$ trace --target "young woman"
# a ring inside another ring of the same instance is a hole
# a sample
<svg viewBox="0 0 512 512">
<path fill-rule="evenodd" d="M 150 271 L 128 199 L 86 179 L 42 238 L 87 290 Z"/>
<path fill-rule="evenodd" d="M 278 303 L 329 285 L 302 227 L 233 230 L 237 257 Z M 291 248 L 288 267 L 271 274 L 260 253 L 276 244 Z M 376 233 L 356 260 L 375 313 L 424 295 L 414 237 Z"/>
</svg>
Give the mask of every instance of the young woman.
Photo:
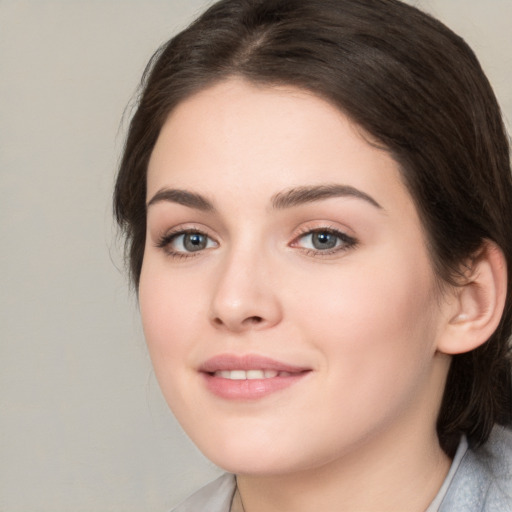
<svg viewBox="0 0 512 512">
<path fill-rule="evenodd" d="M 512 406 L 510 350 L 512 237 L 512 185 L 508 142 L 495 97 L 473 53 L 461 39 L 436 20 L 397 0 L 221 0 L 157 52 L 146 73 L 139 105 L 132 120 L 115 191 L 115 213 L 126 233 L 131 275 L 138 292 L 144 329 L 156 375 L 171 409 L 196 445 L 227 474 L 194 495 L 176 510 L 219 512 L 325 511 L 512 511 Z"/>
</svg>

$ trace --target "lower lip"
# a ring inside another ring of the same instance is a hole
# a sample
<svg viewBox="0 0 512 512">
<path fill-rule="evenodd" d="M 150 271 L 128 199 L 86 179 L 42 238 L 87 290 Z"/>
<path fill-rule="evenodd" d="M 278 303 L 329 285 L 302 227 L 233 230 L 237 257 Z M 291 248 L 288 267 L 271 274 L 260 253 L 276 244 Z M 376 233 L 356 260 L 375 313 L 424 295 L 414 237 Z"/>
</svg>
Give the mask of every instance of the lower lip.
<svg viewBox="0 0 512 512">
<path fill-rule="evenodd" d="M 202 374 L 205 380 L 207 388 L 215 395 L 225 399 L 234 400 L 254 400 L 262 398 L 287 388 L 303 379 L 309 373 L 307 371 L 286 376 L 263 379 L 232 380 L 227 378 L 217 377 L 212 374 L 206 373 Z"/>
</svg>

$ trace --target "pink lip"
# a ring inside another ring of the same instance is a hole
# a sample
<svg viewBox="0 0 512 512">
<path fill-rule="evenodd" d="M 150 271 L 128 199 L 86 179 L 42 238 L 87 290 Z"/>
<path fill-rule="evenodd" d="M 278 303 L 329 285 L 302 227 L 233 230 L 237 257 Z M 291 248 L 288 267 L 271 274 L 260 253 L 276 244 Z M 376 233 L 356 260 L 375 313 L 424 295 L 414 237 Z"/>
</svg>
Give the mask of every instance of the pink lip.
<svg viewBox="0 0 512 512">
<path fill-rule="evenodd" d="M 248 354 L 243 356 L 239 356 L 230 354 L 221 354 L 205 361 L 198 369 L 202 372 L 212 373 L 216 371 L 229 370 L 249 370 L 254 369 L 282 371 L 280 372 L 298 373 L 303 372 L 309 368 L 295 366 L 265 357 L 253 354 Z"/>
<path fill-rule="evenodd" d="M 223 354 L 214 357 L 203 363 L 199 369 L 204 379 L 207 389 L 215 395 L 225 399 L 236 400 L 252 400 L 259 399 L 286 388 L 296 383 L 309 373 L 311 369 L 288 364 L 265 357 L 251 354 L 242 356 Z M 231 371 L 233 370 L 271 370 L 279 372 L 286 372 L 287 375 L 262 379 L 234 380 L 214 375 L 216 371 Z"/>
</svg>

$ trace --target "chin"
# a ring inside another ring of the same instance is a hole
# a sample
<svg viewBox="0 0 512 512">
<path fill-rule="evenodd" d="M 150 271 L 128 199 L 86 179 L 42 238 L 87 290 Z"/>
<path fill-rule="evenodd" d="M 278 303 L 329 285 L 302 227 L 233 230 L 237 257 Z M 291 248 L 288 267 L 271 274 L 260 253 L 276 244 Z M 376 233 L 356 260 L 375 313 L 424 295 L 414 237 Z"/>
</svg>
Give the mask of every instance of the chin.
<svg viewBox="0 0 512 512">
<path fill-rule="evenodd" d="M 275 460 L 272 458 L 269 459 L 264 456 L 250 456 L 244 457 L 238 454 L 231 457 L 220 454 L 218 458 L 212 457 L 208 457 L 213 463 L 222 469 L 230 473 L 241 475 L 264 476 L 273 476 L 286 474 L 297 470 L 298 468 L 288 459 L 284 465 L 282 461 Z"/>
<path fill-rule="evenodd" d="M 247 439 L 241 439 L 231 435 L 227 440 L 209 439 L 204 442 L 192 439 L 207 458 L 217 466 L 228 472 L 236 474 L 267 475 L 288 473 L 300 465 L 300 461 L 294 459 L 288 450 L 276 447 L 274 442 L 271 447 L 268 442 L 257 442 L 257 438 Z"/>
<path fill-rule="evenodd" d="M 273 435 L 270 439 L 263 439 L 259 436 L 241 438 L 236 436 L 230 436 L 225 442 L 208 440 L 202 443 L 197 440 L 193 440 L 205 456 L 217 466 L 230 473 L 241 475 L 266 476 L 278 476 L 307 470 L 319 467 L 331 460 L 333 453 L 322 453 L 321 446 L 316 450 L 304 451 L 305 442 L 283 444 L 283 439 Z M 298 445 L 303 449 L 297 449 Z"/>
</svg>

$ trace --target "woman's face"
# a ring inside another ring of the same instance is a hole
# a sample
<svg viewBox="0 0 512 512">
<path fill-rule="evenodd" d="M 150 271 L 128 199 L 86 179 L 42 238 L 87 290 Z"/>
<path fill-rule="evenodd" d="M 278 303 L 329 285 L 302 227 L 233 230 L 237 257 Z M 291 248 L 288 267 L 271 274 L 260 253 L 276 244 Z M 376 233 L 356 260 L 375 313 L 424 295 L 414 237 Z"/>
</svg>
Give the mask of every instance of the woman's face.
<svg viewBox="0 0 512 512">
<path fill-rule="evenodd" d="M 337 109 L 312 94 L 293 88 L 257 87 L 233 78 L 201 92 L 179 105 L 165 123 L 151 157 L 148 172 L 148 228 L 139 292 L 143 325 L 154 368 L 165 397 L 182 426 L 206 456 L 225 469 L 238 473 L 275 474 L 321 466 L 361 452 L 367 447 L 383 448 L 409 436 L 434 436 L 435 421 L 449 360 L 435 350 L 446 321 L 417 213 L 394 160 L 386 152 L 368 143 L 354 124 Z"/>
</svg>

